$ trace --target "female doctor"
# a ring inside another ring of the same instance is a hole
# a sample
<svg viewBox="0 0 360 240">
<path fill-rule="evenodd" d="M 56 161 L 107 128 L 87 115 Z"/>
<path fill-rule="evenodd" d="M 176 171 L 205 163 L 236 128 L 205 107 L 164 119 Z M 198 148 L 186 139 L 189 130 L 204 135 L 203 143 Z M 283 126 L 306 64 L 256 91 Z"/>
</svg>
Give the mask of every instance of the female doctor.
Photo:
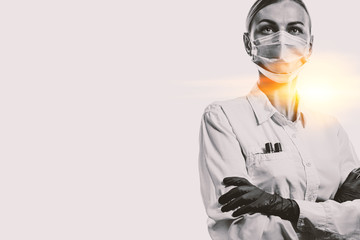
<svg viewBox="0 0 360 240">
<path fill-rule="evenodd" d="M 310 16 L 302 0 L 257 0 L 251 8 L 247 18 L 247 32 L 243 37 L 246 51 L 259 70 L 259 79 L 248 95 L 229 100 L 214 102 L 207 106 L 202 117 L 200 132 L 200 147 L 199 160 L 201 191 L 208 218 L 208 229 L 212 239 L 244 239 L 248 240 L 265 239 L 360 239 L 360 174 L 359 170 L 360 163 L 346 133 L 335 118 L 311 110 L 304 106 L 296 88 L 299 72 L 307 61 L 312 52 L 313 40 Z"/>
</svg>

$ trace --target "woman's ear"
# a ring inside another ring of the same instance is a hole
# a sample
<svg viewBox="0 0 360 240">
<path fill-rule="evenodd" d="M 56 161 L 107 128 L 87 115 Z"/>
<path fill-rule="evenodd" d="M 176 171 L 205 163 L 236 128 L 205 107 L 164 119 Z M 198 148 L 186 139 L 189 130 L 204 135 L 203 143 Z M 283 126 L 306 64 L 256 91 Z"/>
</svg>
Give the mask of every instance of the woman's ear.
<svg viewBox="0 0 360 240">
<path fill-rule="evenodd" d="M 249 33 L 244 33 L 243 36 L 243 40 L 245 48 L 246 51 L 249 56 L 253 56 L 251 54 L 252 45 L 251 47 L 251 41 L 249 35 Z"/>
<path fill-rule="evenodd" d="M 313 44 L 314 38 L 313 34 L 310 38 L 309 47 L 309 53 L 312 54 Z"/>
</svg>

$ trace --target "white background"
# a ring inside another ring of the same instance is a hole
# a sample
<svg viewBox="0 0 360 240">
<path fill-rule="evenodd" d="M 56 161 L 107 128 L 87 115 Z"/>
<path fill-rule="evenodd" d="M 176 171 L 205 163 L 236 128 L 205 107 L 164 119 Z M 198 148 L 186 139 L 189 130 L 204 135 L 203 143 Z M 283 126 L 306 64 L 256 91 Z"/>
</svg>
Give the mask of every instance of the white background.
<svg viewBox="0 0 360 240">
<path fill-rule="evenodd" d="M 234 98 L 247 93 L 256 81 L 257 73 L 255 66 L 246 54 L 242 43 L 246 14 L 253 1 L 249 0 L 115 1 L 106 0 L 18 1 L 3 1 L 0 5 L 1 36 L 0 41 L 0 113 L 0 239 L 52 239 L 209 239 L 206 227 L 206 216 L 200 195 L 198 171 L 198 138 L 201 116 L 205 107 L 213 101 Z M 359 0 L 336 1 L 320 0 L 308 1 L 308 7 L 313 21 L 315 38 L 313 59 L 304 73 L 304 82 L 319 79 L 333 85 L 314 105 L 336 116 L 348 132 L 358 153 L 360 149 L 359 123 L 360 105 L 358 104 L 360 43 L 358 24 Z"/>
</svg>

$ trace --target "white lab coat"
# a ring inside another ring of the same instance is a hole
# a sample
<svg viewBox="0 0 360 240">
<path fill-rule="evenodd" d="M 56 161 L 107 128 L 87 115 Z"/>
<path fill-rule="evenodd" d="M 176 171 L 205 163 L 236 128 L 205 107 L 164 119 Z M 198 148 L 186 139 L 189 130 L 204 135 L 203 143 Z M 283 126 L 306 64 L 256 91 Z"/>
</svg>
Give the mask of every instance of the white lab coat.
<svg viewBox="0 0 360 240">
<path fill-rule="evenodd" d="M 199 164 L 202 196 L 208 217 L 208 227 L 210 235 L 214 240 L 261 239 L 360 239 L 360 200 L 338 203 L 332 200 L 339 187 L 353 169 L 360 166 L 358 158 L 344 130 L 335 118 L 308 110 L 300 102 L 298 118 L 295 122 L 289 121 L 272 106 L 266 95 L 256 85 L 251 92 L 246 96 L 230 100 L 215 102 L 207 106 L 202 117 L 200 132 L 200 141 Z M 276 216 L 268 216 L 258 213 L 250 215 L 246 214 L 237 219 L 231 216 L 231 212 L 225 213 L 221 212 L 218 198 L 230 189 L 225 189 L 221 183 L 223 178 L 232 176 L 245 177 L 253 184 L 270 193 L 277 193 L 283 197 L 295 199 L 300 209 L 300 216 L 296 226 Z M 276 153 L 264 153 L 265 144 L 269 142 L 274 143 L 280 142 L 284 151 Z"/>
</svg>

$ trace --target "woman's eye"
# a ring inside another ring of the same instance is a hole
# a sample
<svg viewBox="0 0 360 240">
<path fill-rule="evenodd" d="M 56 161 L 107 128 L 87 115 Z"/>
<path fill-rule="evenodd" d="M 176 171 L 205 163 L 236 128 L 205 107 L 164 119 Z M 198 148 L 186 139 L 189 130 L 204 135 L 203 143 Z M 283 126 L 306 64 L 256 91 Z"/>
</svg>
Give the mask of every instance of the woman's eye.
<svg viewBox="0 0 360 240">
<path fill-rule="evenodd" d="M 299 28 L 291 28 L 289 31 L 290 34 L 294 35 L 298 35 L 303 33 L 303 31 Z"/>
<path fill-rule="evenodd" d="M 270 34 L 274 32 L 274 30 L 270 27 L 263 27 L 261 30 L 262 33 L 266 34 Z"/>
</svg>

